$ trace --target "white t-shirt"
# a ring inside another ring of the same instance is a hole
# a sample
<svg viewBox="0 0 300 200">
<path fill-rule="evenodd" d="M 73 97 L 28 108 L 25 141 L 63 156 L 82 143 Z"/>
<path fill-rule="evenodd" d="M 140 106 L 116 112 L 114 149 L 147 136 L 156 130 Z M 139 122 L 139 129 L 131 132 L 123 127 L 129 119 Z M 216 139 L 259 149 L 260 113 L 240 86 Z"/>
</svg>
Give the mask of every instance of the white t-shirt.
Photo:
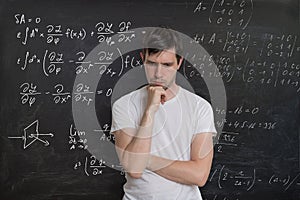
<svg viewBox="0 0 300 200">
<path fill-rule="evenodd" d="M 195 134 L 207 132 L 216 133 L 214 122 L 213 112 L 211 106 L 207 101 L 179 86 L 179 90 L 175 97 L 164 103 L 164 105 L 160 104 L 159 108 L 155 115 L 152 138 L 151 149 L 151 154 L 173 160 L 180 160 L 185 161 L 190 160 L 190 151 L 192 140 Z M 126 182 L 124 186 L 124 190 L 125 194 L 122 200 L 198 200 L 202 200 L 200 192 L 197 185 L 187 185 L 174 182 L 167 179 L 153 172 L 146 169 L 142 174 L 141 178 L 137 179 L 133 178 L 126 174 Z M 112 109 L 112 121 L 111 132 L 125 128 L 138 128 L 147 103 L 147 89 L 144 87 L 122 97 L 115 102 Z"/>
</svg>

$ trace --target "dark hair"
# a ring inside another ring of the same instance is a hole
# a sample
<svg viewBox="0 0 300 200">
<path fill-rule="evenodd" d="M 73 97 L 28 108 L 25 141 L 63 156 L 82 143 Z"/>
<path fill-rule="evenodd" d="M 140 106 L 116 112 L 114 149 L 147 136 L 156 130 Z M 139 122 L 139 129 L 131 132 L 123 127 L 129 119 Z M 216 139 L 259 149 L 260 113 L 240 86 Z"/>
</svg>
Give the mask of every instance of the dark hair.
<svg viewBox="0 0 300 200">
<path fill-rule="evenodd" d="M 179 60 L 183 57 L 181 55 L 183 50 L 181 38 L 179 36 L 177 32 L 169 28 L 157 27 L 152 29 L 154 30 L 147 31 L 147 32 L 144 38 L 143 43 L 146 48 L 144 48 L 142 52 L 145 57 L 146 53 L 150 54 L 149 55 L 158 53 L 163 51 L 164 50 L 174 48 L 175 50 L 177 61 L 179 64 Z"/>
</svg>

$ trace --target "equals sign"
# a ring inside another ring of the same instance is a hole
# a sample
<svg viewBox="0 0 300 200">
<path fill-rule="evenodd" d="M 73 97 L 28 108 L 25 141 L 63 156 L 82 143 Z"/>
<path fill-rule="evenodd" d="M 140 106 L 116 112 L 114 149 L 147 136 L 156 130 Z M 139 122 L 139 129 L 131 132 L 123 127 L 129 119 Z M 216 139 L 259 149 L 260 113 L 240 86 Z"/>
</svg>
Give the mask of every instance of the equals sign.
<svg viewBox="0 0 300 200">
<path fill-rule="evenodd" d="M 102 94 L 103 92 L 103 90 L 99 90 L 98 92 L 97 90 L 97 94 Z"/>
</svg>

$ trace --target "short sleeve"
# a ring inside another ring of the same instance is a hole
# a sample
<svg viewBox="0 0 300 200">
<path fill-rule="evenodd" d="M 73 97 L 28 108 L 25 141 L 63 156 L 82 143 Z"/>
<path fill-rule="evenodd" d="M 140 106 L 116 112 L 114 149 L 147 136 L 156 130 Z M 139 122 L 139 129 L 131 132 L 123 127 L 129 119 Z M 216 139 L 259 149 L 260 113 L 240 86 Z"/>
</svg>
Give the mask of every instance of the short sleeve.
<svg viewBox="0 0 300 200">
<path fill-rule="evenodd" d="M 208 133 L 216 133 L 216 129 L 215 128 L 213 111 L 211 106 L 207 101 L 203 99 L 203 100 L 198 100 L 195 112 L 195 123 L 194 134 L 210 132 Z"/>
<path fill-rule="evenodd" d="M 123 97 L 119 99 L 113 104 L 112 111 L 112 116 L 111 133 L 118 130 L 126 128 L 136 128 L 136 124 L 134 120 L 134 116 L 132 104 L 129 100 L 130 99 L 126 98 Z"/>
</svg>

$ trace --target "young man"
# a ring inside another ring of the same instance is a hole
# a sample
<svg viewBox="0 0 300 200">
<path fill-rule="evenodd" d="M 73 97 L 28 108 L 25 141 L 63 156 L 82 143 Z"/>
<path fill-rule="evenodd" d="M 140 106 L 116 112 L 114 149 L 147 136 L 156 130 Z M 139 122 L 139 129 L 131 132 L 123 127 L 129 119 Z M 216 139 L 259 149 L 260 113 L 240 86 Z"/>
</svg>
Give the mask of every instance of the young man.
<svg viewBox="0 0 300 200">
<path fill-rule="evenodd" d="M 111 131 L 115 136 L 115 146 L 121 163 L 125 169 L 127 182 L 124 186 L 125 195 L 122 200 L 148 200 L 152 199 L 161 200 L 198 200 L 202 199 L 198 186 L 203 186 L 207 180 L 210 171 L 213 155 L 212 133 L 216 133 L 212 108 L 206 100 L 182 88 L 175 83 L 176 74 L 182 63 L 183 58 L 181 57 L 182 47 L 181 40 L 176 32 L 166 28 L 157 28 L 146 34 L 144 43 L 146 47 L 141 54 L 145 69 L 146 76 L 149 84 L 118 99 L 114 104 L 112 110 L 112 124 Z"/>
</svg>

